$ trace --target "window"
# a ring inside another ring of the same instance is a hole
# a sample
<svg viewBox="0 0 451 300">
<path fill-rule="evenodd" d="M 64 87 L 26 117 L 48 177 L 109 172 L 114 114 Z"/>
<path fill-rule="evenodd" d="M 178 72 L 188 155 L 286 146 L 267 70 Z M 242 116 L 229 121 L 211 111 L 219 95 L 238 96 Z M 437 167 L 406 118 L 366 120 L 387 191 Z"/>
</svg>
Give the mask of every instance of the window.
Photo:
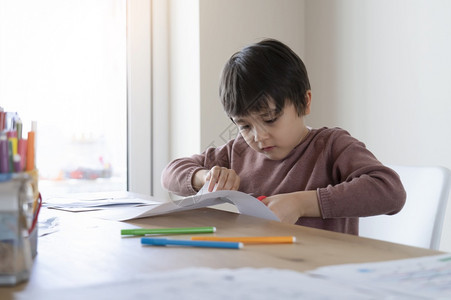
<svg viewBox="0 0 451 300">
<path fill-rule="evenodd" d="M 127 53 L 126 24 L 127 4 L 125 0 L 40 0 L 0 1 L 0 105 L 7 111 L 17 111 L 24 123 L 24 132 L 30 130 L 32 120 L 37 121 L 37 153 L 36 162 L 40 175 L 39 188 L 44 197 L 70 192 L 114 191 L 127 189 Z"/>
</svg>

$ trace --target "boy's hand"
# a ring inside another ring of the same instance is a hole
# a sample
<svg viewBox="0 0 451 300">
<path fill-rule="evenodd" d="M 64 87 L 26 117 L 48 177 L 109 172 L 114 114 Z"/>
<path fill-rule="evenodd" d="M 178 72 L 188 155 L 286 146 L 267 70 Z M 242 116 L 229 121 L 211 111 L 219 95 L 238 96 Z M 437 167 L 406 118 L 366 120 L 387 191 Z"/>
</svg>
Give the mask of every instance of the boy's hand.
<svg viewBox="0 0 451 300">
<path fill-rule="evenodd" d="M 261 201 L 270 208 L 279 219 L 284 223 L 295 224 L 300 217 L 320 217 L 321 215 L 316 191 L 303 191 L 284 194 L 280 194 L 265 198 Z"/>
<path fill-rule="evenodd" d="M 197 171 L 194 175 L 193 182 L 193 186 L 198 190 L 200 189 L 199 186 L 202 187 L 209 180 L 208 191 L 211 192 L 214 190 L 238 190 L 240 183 L 240 178 L 234 170 L 223 167 L 216 166 L 209 170 L 201 170 Z"/>
</svg>

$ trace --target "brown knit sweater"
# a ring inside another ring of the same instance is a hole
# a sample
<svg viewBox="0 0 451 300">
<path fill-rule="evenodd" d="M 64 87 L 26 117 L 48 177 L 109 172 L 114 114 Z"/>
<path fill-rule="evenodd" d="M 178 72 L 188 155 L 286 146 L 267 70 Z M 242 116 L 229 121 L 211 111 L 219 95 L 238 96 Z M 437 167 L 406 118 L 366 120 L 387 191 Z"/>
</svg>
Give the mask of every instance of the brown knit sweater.
<svg viewBox="0 0 451 300">
<path fill-rule="evenodd" d="M 174 160 L 164 170 L 161 178 L 163 187 L 179 195 L 186 196 L 197 193 L 191 185 L 191 177 L 197 169 L 210 169 L 216 165 L 233 169 L 240 177 L 241 181 L 239 191 L 250 194 L 256 197 L 262 195 L 269 196 L 277 194 L 309 190 L 317 191 L 322 218 L 302 217 L 295 224 L 339 232 L 354 234 L 358 234 L 358 217 L 382 214 L 395 214 L 401 210 L 405 202 L 406 194 L 398 175 L 391 169 L 381 164 L 363 143 L 350 136 L 347 131 L 337 128 L 322 128 L 311 130 L 304 140 L 283 160 L 272 160 L 250 148 L 241 136 L 217 148 L 210 148 L 201 154 Z"/>
</svg>

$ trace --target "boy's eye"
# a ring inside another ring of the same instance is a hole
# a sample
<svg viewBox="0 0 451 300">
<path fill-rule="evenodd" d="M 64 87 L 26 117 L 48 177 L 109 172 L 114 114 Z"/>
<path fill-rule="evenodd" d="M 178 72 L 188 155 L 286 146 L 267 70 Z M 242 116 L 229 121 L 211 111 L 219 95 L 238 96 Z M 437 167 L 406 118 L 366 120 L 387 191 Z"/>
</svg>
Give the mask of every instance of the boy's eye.
<svg viewBox="0 0 451 300">
<path fill-rule="evenodd" d="M 238 126 L 240 131 L 244 131 L 249 130 L 250 126 L 248 125 L 240 125 Z"/>
<path fill-rule="evenodd" d="M 265 120 L 264 121 L 265 123 L 270 124 L 271 124 L 277 121 L 278 118 L 276 117 L 271 119 Z"/>
</svg>

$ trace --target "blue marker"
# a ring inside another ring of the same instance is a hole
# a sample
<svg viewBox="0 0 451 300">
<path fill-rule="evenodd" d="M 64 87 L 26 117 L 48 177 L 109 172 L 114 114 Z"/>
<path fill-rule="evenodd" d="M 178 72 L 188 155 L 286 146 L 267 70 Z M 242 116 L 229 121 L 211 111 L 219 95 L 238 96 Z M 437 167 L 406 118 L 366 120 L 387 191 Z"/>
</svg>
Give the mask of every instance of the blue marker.
<svg viewBox="0 0 451 300">
<path fill-rule="evenodd" d="M 239 249 L 243 247 L 243 244 L 238 242 L 229 242 L 207 241 L 181 240 L 173 239 L 143 237 L 141 240 L 141 244 L 147 245 L 160 246 L 175 245 L 184 246 L 201 247 L 218 248 Z"/>
</svg>

